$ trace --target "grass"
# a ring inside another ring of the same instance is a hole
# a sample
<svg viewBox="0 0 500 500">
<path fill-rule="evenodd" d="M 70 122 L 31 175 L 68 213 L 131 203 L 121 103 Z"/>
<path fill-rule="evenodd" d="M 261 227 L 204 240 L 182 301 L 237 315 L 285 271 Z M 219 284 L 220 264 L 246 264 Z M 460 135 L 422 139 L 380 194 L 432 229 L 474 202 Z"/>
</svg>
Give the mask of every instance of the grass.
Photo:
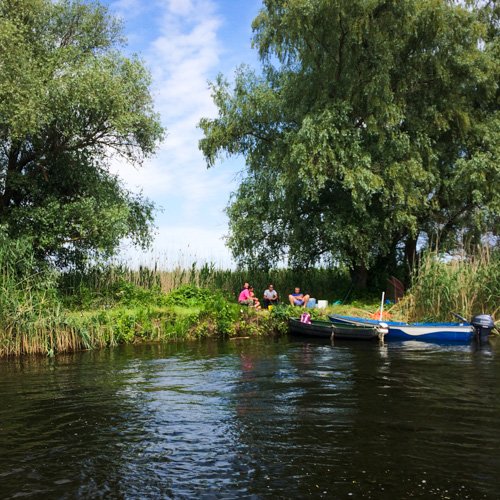
<svg viewBox="0 0 500 500">
<path fill-rule="evenodd" d="M 314 317 L 324 317 L 330 313 L 368 317 L 380 309 L 378 297 L 344 303 L 350 293 L 349 276 L 343 269 L 314 269 L 299 272 L 288 269 L 273 270 L 269 272 L 224 270 L 208 265 L 162 270 L 157 266 L 135 270 L 118 265 L 97 266 L 82 273 L 75 272 L 57 273 L 51 268 L 40 266 L 34 259 L 29 242 L 21 240 L 11 241 L 0 231 L 0 356 L 27 354 L 52 354 L 87 349 L 94 349 L 126 343 L 152 342 L 220 335 L 229 337 L 267 334 L 286 331 L 288 317 L 298 315 L 298 309 L 286 306 L 286 296 L 296 285 L 319 299 L 327 299 L 329 303 L 342 302 L 323 310 L 313 310 Z M 426 253 L 412 279 L 412 285 L 401 302 L 386 309 L 393 319 L 413 321 L 436 320 L 450 320 L 451 311 L 455 311 L 467 317 L 483 312 L 497 316 L 500 312 L 500 253 L 479 248 L 476 253 L 445 260 L 437 253 Z M 285 302 L 268 313 L 240 307 L 235 300 L 245 281 L 251 282 L 259 295 L 272 282 Z"/>
<path fill-rule="evenodd" d="M 212 264 L 205 264 L 199 267 L 194 263 L 188 268 L 175 267 L 169 270 L 161 269 L 160 264 L 155 264 L 152 269 L 142 267 L 136 270 L 121 265 L 105 266 L 97 266 L 83 273 L 68 273 L 60 278 L 60 292 L 68 307 L 77 307 L 88 308 L 113 303 L 120 294 L 128 293 L 127 287 L 138 287 L 145 290 L 158 290 L 167 294 L 183 285 L 190 285 L 224 293 L 225 297 L 236 299 L 245 282 L 251 282 L 259 296 L 272 282 L 283 300 L 298 285 L 305 292 L 313 293 L 315 297 L 328 299 L 331 303 L 335 300 L 342 300 L 351 293 L 349 276 L 346 270 L 338 269 L 316 268 L 308 270 L 296 271 L 288 269 L 279 269 L 266 272 L 258 270 L 229 270 L 217 268 Z"/>
<path fill-rule="evenodd" d="M 414 273 L 411 287 L 397 306 L 397 313 L 409 321 L 441 320 L 446 321 L 453 319 L 452 312 L 456 312 L 469 319 L 474 315 L 484 313 L 497 317 L 500 311 L 500 254 L 485 247 L 481 247 L 471 254 L 456 255 L 451 259 L 445 259 L 437 252 L 428 252 L 422 259 L 419 267 Z"/>
</svg>

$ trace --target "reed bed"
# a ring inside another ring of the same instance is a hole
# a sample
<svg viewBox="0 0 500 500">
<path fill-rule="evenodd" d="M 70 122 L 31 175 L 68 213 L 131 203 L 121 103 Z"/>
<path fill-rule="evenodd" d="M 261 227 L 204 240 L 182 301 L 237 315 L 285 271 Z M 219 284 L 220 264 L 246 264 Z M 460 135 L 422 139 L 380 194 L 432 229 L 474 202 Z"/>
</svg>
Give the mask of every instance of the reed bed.
<svg viewBox="0 0 500 500">
<path fill-rule="evenodd" d="M 227 270 L 208 264 L 162 269 L 160 265 L 132 269 L 120 264 L 97 265 L 83 272 L 57 273 L 48 267 L 41 267 L 32 254 L 29 242 L 7 240 L 0 231 L 0 356 L 27 354 L 49 354 L 94 349 L 126 343 L 158 341 L 219 334 L 234 335 L 241 333 L 269 331 L 275 326 L 279 331 L 279 310 L 272 324 L 273 315 L 248 316 L 247 311 L 242 314 L 235 300 L 244 282 L 251 282 L 258 296 L 272 282 L 286 305 L 286 296 L 297 286 L 319 299 L 343 302 L 333 308 L 334 312 L 366 315 L 376 311 L 378 301 L 366 300 L 353 303 L 348 272 L 342 269 L 317 268 L 306 270 L 277 269 L 266 272 L 259 270 Z M 468 318 L 482 312 L 497 316 L 500 312 L 500 253 L 484 248 L 474 253 L 445 259 L 437 253 L 427 253 L 413 275 L 411 288 L 391 312 L 397 318 L 411 320 L 451 320 L 451 312 L 457 312 Z M 284 309 L 284 315 L 293 313 Z"/>
<path fill-rule="evenodd" d="M 51 356 L 58 353 L 95 349 L 127 343 L 155 342 L 167 340 L 202 336 L 217 333 L 210 328 L 203 330 L 209 323 L 216 323 L 217 315 L 206 310 L 203 316 L 201 308 L 193 308 L 159 307 L 155 308 L 138 306 L 133 308 L 118 306 L 108 311 L 91 311 L 84 314 L 66 311 L 56 319 L 44 318 L 30 324 L 25 323 L 0 330 L 0 357 L 27 354 L 42 354 Z"/>
<path fill-rule="evenodd" d="M 83 273 L 69 273 L 61 278 L 60 293 L 70 301 L 72 297 L 80 301 L 81 306 L 88 307 L 92 301 L 104 304 L 113 302 L 128 285 L 148 290 L 156 290 L 166 294 L 184 285 L 191 285 L 224 293 L 226 297 L 236 299 L 245 282 L 250 282 L 259 297 L 271 282 L 284 301 L 297 285 L 304 291 L 315 297 L 332 301 L 338 300 L 343 301 L 351 292 L 349 273 L 345 269 L 335 268 L 313 268 L 306 270 L 278 269 L 268 271 L 256 270 L 231 270 L 219 268 L 212 264 L 204 264 L 200 266 L 195 263 L 186 268 L 176 266 L 171 269 L 163 269 L 157 263 L 151 268 L 143 267 L 132 269 L 122 265 L 98 266 Z"/>
<path fill-rule="evenodd" d="M 497 319 L 500 311 L 500 252 L 486 247 L 476 248 L 474 253 L 456 255 L 451 258 L 445 258 L 437 252 L 429 252 L 424 255 L 418 268 L 414 272 L 412 279 L 412 285 L 396 308 L 408 321 L 439 320 L 448 321 L 453 319 L 452 312 L 460 314 L 468 319 L 477 314 L 486 313 Z"/>
<path fill-rule="evenodd" d="M 7 355 L 20 352 L 31 353 L 39 352 L 39 347 L 43 346 L 43 351 L 48 352 L 54 335 L 50 333 L 51 329 L 46 324 L 59 316 L 59 306 L 56 296 L 57 275 L 47 267 L 42 266 L 37 263 L 28 240 L 9 240 L 0 226 L 0 355 Z"/>
</svg>

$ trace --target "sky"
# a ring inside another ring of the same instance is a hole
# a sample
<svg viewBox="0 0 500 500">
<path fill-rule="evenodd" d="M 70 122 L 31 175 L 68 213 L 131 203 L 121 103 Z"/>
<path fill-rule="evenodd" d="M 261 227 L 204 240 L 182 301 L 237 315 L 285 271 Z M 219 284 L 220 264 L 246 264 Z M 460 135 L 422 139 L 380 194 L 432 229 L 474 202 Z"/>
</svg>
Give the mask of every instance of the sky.
<svg viewBox="0 0 500 500">
<path fill-rule="evenodd" d="M 152 74 L 153 83 L 151 88 L 156 110 L 160 115 L 162 124 L 167 130 L 166 138 L 153 158 L 146 160 L 141 169 L 122 163 L 116 163 L 111 166 L 131 191 L 140 192 L 160 209 L 156 215 L 156 234 L 152 250 L 146 253 L 136 250 L 126 242 L 122 245 L 121 258 L 133 265 L 156 263 L 165 268 L 212 262 L 221 267 L 231 267 L 234 263 L 223 240 L 228 231 L 228 222 L 224 210 L 228 203 L 231 192 L 237 188 L 238 178 L 244 167 L 244 159 L 231 157 L 217 163 L 215 168 L 208 169 L 198 146 L 202 133 L 197 125 L 201 117 L 217 117 L 217 110 L 211 99 L 208 83 L 221 73 L 231 80 L 237 67 L 242 63 L 259 68 L 256 51 L 251 48 L 251 23 L 261 7 L 261 0 L 105 0 L 111 13 L 122 19 L 127 40 L 126 53 L 138 54 Z"/>
</svg>

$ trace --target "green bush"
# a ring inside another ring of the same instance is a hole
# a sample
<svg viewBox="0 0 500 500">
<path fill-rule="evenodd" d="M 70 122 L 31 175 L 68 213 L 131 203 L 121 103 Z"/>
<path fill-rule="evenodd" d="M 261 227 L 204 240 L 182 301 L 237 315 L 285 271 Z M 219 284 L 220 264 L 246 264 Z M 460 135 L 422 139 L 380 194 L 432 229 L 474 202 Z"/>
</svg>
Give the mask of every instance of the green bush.
<svg viewBox="0 0 500 500">
<path fill-rule="evenodd" d="M 46 319 L 57 315 L 60 305 L 56 295 L 57 273 L 45 265 L 39 264 L 35 258 L 32 249 L 31 242 L 28 238 L 13 240 L 6 235 L 5 229 L 0 226 L 0 330 L 4 331 L 26 327 L 44 318 Z"/>
<path fill-rule="evenodd" d="M 172 306 L 195 307 L 203 306 L 207 301 L 213 297 L 214 292 L 207 289 L 198 287 L 194 285 L 183 285 L 169 293 L 163 301 L 163 305 Z"/>
</svg>

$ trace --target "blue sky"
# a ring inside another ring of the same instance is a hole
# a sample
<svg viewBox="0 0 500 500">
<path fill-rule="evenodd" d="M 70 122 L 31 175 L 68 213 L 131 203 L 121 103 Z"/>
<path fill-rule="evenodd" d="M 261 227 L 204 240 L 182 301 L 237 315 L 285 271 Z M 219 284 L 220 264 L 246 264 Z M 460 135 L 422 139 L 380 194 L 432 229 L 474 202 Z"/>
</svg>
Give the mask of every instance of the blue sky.
<svg viewBox="0 0 500 500">
<path fill-rule="evenodd" d="M 208 84 L 219 72 L 232 79 L 235 68 L 242 63 L 258 67 L 257 54 L 251 47 L 251 23 L 261 7 L 261 0 L 109 0 L 104 2 L 113 14 L 122 18 L 128 43 L 126 51 L 138 54 L 152 73 L 153 80 L 152 93 L 163 124 L 167 129 L 167 137 L 154 158 L 147 160 L 141 169 L 135 169 L 129 165 L 114 163 L 112 167 L 132 191 L 140 191 L 162 209 L 156 216 L 157 233 L 152 251 L 147 254 L 135 251 L 128 244 L 123 245 L 122 256 L 135 264 L 149 264 L 156 262 L 165 267 L 210 261 L 222 266 L 230 266 L 232 262 L 229 251 L 225 248 L 223 237 L 228 232 L 227 219 L 224 213 L 231 192 L 236 190 L 238 175 L 243 169 L 243 159 L 231 158 L 219 163 L 215 168 L 208 170 L 197 144 L 202 132 L 196 127 L 201 117 L 215 117 L 217 111 L 211 100 Z"/>
</svg>

